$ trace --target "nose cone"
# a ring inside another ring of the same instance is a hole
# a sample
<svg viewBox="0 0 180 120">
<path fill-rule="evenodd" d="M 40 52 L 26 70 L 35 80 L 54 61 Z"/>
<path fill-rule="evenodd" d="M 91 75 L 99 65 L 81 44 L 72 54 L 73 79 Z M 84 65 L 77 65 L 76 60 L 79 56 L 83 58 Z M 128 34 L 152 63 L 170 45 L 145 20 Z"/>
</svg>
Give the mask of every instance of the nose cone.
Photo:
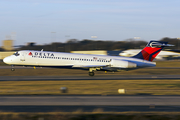
<svg viewBox="0 0 180 120">
<path fill-rule="evenodd" d="M 3 62 L 7 64 L 10 64 L 12 61 L 10 57 L 7 57 L 3 59 Z"/>
</svg>

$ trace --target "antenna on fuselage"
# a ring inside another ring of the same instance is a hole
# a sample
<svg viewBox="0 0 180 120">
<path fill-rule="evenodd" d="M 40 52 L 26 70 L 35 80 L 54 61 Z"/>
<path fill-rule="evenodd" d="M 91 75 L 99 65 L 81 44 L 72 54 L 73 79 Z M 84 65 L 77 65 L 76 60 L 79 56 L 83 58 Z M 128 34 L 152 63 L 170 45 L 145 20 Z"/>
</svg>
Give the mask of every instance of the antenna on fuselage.
<svg viewBox="0 0 180 120">
<path fill-rule="evenodd" d="M 43 49 L 40 51 L 43 52 Z"/>
</svg>

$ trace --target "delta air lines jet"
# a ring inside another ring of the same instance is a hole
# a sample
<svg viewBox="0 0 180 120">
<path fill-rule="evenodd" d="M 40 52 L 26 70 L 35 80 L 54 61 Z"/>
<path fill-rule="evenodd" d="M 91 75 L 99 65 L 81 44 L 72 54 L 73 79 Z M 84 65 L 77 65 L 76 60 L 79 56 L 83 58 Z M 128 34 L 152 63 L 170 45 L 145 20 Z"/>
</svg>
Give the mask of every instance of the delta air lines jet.
<svg viewBox="0 0 180 120">
<path fill-rule="evenodd" d="M 151 67 L 156 65 L 156 63 L 152 61 L 165 46 L 172 46 L 166 42 L 158 41 L 150 41 L 144 49 L 136 55 L 132 57 L 111 56 L 99 55 L 76 54 L 74 53 L 53 52 L 45 51 L 44 51 L 22 50 L 15 53 L 14 54 L 3 59 L 4 63 L 14 66 L 14 65 L 21 66 L 33 66 L 48 67 L 63 68 L 67 68 L 82 69 L 89 70 L 89 76 L 94 76 L 94 72 L 97 71 L 114 71 L 128 70 L 147 67 Z M 12 67 L 11 71 L 14 71 L 14 68 Z"/>
</svg>

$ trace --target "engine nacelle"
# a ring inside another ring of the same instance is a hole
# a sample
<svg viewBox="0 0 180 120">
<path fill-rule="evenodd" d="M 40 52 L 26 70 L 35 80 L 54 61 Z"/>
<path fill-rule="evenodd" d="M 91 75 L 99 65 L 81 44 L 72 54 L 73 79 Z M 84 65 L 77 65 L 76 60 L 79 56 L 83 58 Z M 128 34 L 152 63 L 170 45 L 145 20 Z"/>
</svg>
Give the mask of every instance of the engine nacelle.
<svg viewBox="0 0 180 120">
<path fill-rule="evenodd" d="M 120 60 L 112 60 L 111 63 L 111 67 L 122 68 L 136 68 L 137 66 L 137 64 L 131 62 Z"/>
</svg>

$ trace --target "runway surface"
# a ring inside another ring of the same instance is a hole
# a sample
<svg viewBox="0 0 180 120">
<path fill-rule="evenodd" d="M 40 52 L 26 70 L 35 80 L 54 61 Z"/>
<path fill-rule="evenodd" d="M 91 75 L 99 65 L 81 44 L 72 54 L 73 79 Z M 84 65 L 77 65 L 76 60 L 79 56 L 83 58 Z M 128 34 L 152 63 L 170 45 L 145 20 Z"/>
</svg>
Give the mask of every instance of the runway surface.
<svg viewBox="0 0 180 120">
<path fill-rule="evenodd" d="M 116 112 L 135 112 L 133 111 L 140 112 L 180 112 L 180 106 L 155 106 L 152 105 L 148 106 L 0 106 L 0 111 L 3 112 L 76 112 L 80 114 L 82 112 Z"/>
<path fill-rule="evenodd" d="M 0 111 L 5 111 L 26 112 L 51 112 L 56 111 L 71 112 L 79 110 L 91 112 L 92 111 L 99 109 L 103 111 L 114 111 L 118 112 L 133 111 L 172 111 L 180 111 L 180 96 L 0 96 Z"/>
<path fill-rule="evenodd" d="M 42 105 L 42 106 L 47 105 L 89 105 L 112 105 L 116 106 L 121 105 L 133 105 L 131 106 L 138 105 L 152 105 L 150 104 L 157 105 L 170 105 L 180 105 L 180 96 L 0 96 L 0 105 Z"/>
<path fill-rule="evenodd" d="M 2 76 L 0 77 L 0 81 L 47 81 L 51 80 L 55 81 L 72 80 L 162 80 L 167 79 L 176 80 L 180 79 L 180 75 L 101 75 L 93 76 L 93 77 L 86 75 L 88 76 Z"/>
</svg>

